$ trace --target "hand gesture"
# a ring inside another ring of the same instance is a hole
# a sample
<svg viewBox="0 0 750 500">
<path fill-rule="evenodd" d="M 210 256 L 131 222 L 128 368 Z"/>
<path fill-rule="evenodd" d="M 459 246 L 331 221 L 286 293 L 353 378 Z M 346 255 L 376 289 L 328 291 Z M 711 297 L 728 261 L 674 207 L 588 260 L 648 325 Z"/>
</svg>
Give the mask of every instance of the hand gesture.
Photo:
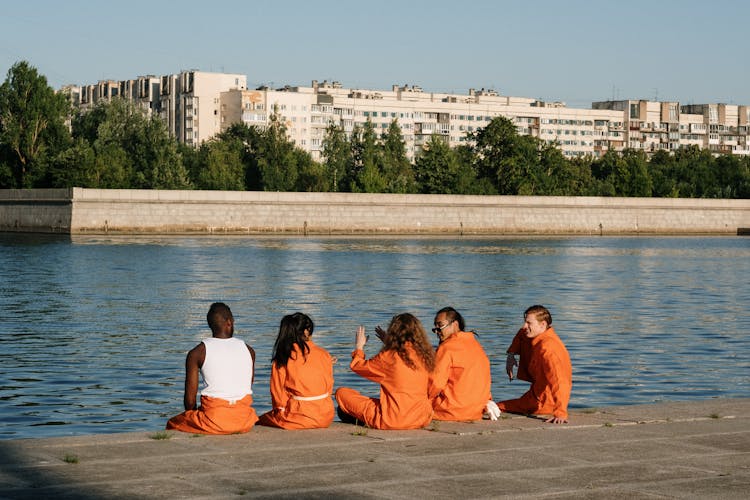
<svg viewBox="0 0 750 500">
<path fill-rule="evenodd" d="M 368 340 L 369 336 L 366 335 L 364 326 L 360 325 L 357 330 L 355 338 L 355 350 L 363 350 Z"/>
<path fill-rule="evenodd" d="M 385 342 L 385 339 L 387 335 L 386 331 L 382 329 L 380 325 L 379 325 L 375 327 L 375 331 L 378 338 L 381 342 Z"/>
<path fill-rule="evenodd" d="M 508 353 L 506 360 L 506 372 L 508 375 L 510 381 L 512 381 L 514 377 L 514 367 L 517 367 L 518 365 L 514 354 Z"/>
</svg>

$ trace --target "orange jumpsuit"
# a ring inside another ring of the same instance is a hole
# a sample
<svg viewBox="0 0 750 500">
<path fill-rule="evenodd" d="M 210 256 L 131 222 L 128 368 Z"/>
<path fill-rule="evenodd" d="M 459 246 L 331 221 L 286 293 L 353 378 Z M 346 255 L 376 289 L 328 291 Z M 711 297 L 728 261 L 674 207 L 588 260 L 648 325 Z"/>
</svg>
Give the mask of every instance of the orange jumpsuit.
<svg viewBox="0 0 750 500">
<path fill-rule="evenodd" d="M 270 386 L 273 409 L 260 417 L 259 424 L 289 429 L 327 428 L 334 419 L 334 408 L 332 400 L 333 378 L 333 362 L 329 352 L 308 340 L 307 344 L 310 350 L 304 357 L 300 348 L 296 345 L 286 365 L 279 367 L 274 361 L 272 368 Z"/>
<path fill-rule="evenodd" d="M 438 346 L 436 357 L 436 366 L 430 380 L 429 394 L 433 407 L 433 418 L 440 420 L 480 420 L 487 403 L 491 398 L 491 385 L 490 362 L 485 352 L 473 333 L 460 331 L 450 336 Z"/>
<path fill-rule="evenodd" d="M 251 407 L 253 400 L 251 394 L 233 403 L 224 399 L 205 396 L 200 397 L 200 408 L 193 410 L 188 410 L 168 420 L 166 427 L 169 430 L 175 430 L 192 433 L 211 434 L 231 434 L 248 432 L 258 420 L 255 410 Z"/>
<path fill-rule="evenodd" d="M 517 379 L 532 382 L 531 376 L 529 374 L 528 370 L 529 360 L 531 356 L 531 340 L 526 335 L 526 330 L 522 327 L 517 333 L 507 351 L 509 353 L 519 354 L 519 358 L 516 377 Z"/>
<path fill-rule="evenodd" d="M 361 421 L 371 428 L 380 429 L 412 429 L 424 427 L 431 421 L 432 407 L 428 395 L 429 373 L 411 345 L 406 344 L 407 352 L 416 365 L 415 369 L 408 367 L 395 350 L 383 351 L 367 361 L 363 350 L 355 350 L 352 354 L 351 369 L 357 374 L 380 384 L 380 398 L 370 398 L 353 389 L 343 387 L 336 390 L 336 400 L 341 410 Z"/>
<path fill-rule="evenodd" d="M 567 419 L 567 407 L 569 402 L 572 386 L 572 368 L 568 352 L 561 340 L 551 326 L 546 331 L 530 340 L 530 352 L 527 360 L 522 356 L 519 365 L 519 379 L 522 365 L 531 384 L 530 390 L 519 398 L 496 403 L 501 411 L 529 414 L 550 414 L 554 416 Z M 510 349 L 509 352 L 518 352 Z"/>
</svg>

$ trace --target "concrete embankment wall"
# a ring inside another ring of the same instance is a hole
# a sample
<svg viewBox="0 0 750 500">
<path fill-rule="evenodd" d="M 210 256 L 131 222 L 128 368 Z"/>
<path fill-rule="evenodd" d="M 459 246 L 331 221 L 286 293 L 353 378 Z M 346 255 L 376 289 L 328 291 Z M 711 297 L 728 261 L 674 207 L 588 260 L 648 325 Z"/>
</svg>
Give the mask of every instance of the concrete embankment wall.
<svg viewBox="0 0 750 500">
<path fill-rule="evenodd" d="M 331 234 L 712 234 L 742 234 L 750 228 L 750 200 L 503 196 L 428 195 L 203 191 L 111 190 L 73 188 L 57 190 L 0 190 L 0 231 L 64 232 L 73 234 L 117 232 L 130 233 L 250 233 Z"/>
</svg>

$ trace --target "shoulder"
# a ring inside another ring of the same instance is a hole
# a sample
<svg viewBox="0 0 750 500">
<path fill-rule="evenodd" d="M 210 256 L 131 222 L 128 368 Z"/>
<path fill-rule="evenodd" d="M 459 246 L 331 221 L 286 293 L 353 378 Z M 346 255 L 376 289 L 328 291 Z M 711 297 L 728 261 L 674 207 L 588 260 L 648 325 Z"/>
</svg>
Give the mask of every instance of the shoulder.
<svg viewBox="0 0 750 500">
<path fill-rule="evenodd" d="M 201 342 L 190 350 L 187 354 L 186 359 L 187 364 L 197 364 L 200 368 L 205 360 L 206 356 L 206 345 L 202 342 Z"/>
</svg>

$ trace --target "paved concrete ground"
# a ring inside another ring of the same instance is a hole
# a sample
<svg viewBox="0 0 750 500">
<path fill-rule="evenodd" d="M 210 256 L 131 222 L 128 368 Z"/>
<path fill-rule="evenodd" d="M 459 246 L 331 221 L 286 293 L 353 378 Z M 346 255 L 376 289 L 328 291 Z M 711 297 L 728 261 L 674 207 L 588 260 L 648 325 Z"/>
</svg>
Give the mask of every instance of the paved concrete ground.
<svg viewBox="0 0 750 500">
<path fill-rule="evenodd" d="M 509 416 L 496 422 L 453 423 L 435 422 L 425 431 L 378 431 L 335 422 L 328 430 L 288 431 L 259 427 L 244 435 L 195 437 L 179 433 L 152 432 L 0 441 L 0 498 L 286 498 L 496 498 L 500 497 L 553 498 L 750 498 L 750 399 L 717 400 L 618 407 L 571 412 L 571 424 L 555 426 L 534 418 Z"/>
</svg>

